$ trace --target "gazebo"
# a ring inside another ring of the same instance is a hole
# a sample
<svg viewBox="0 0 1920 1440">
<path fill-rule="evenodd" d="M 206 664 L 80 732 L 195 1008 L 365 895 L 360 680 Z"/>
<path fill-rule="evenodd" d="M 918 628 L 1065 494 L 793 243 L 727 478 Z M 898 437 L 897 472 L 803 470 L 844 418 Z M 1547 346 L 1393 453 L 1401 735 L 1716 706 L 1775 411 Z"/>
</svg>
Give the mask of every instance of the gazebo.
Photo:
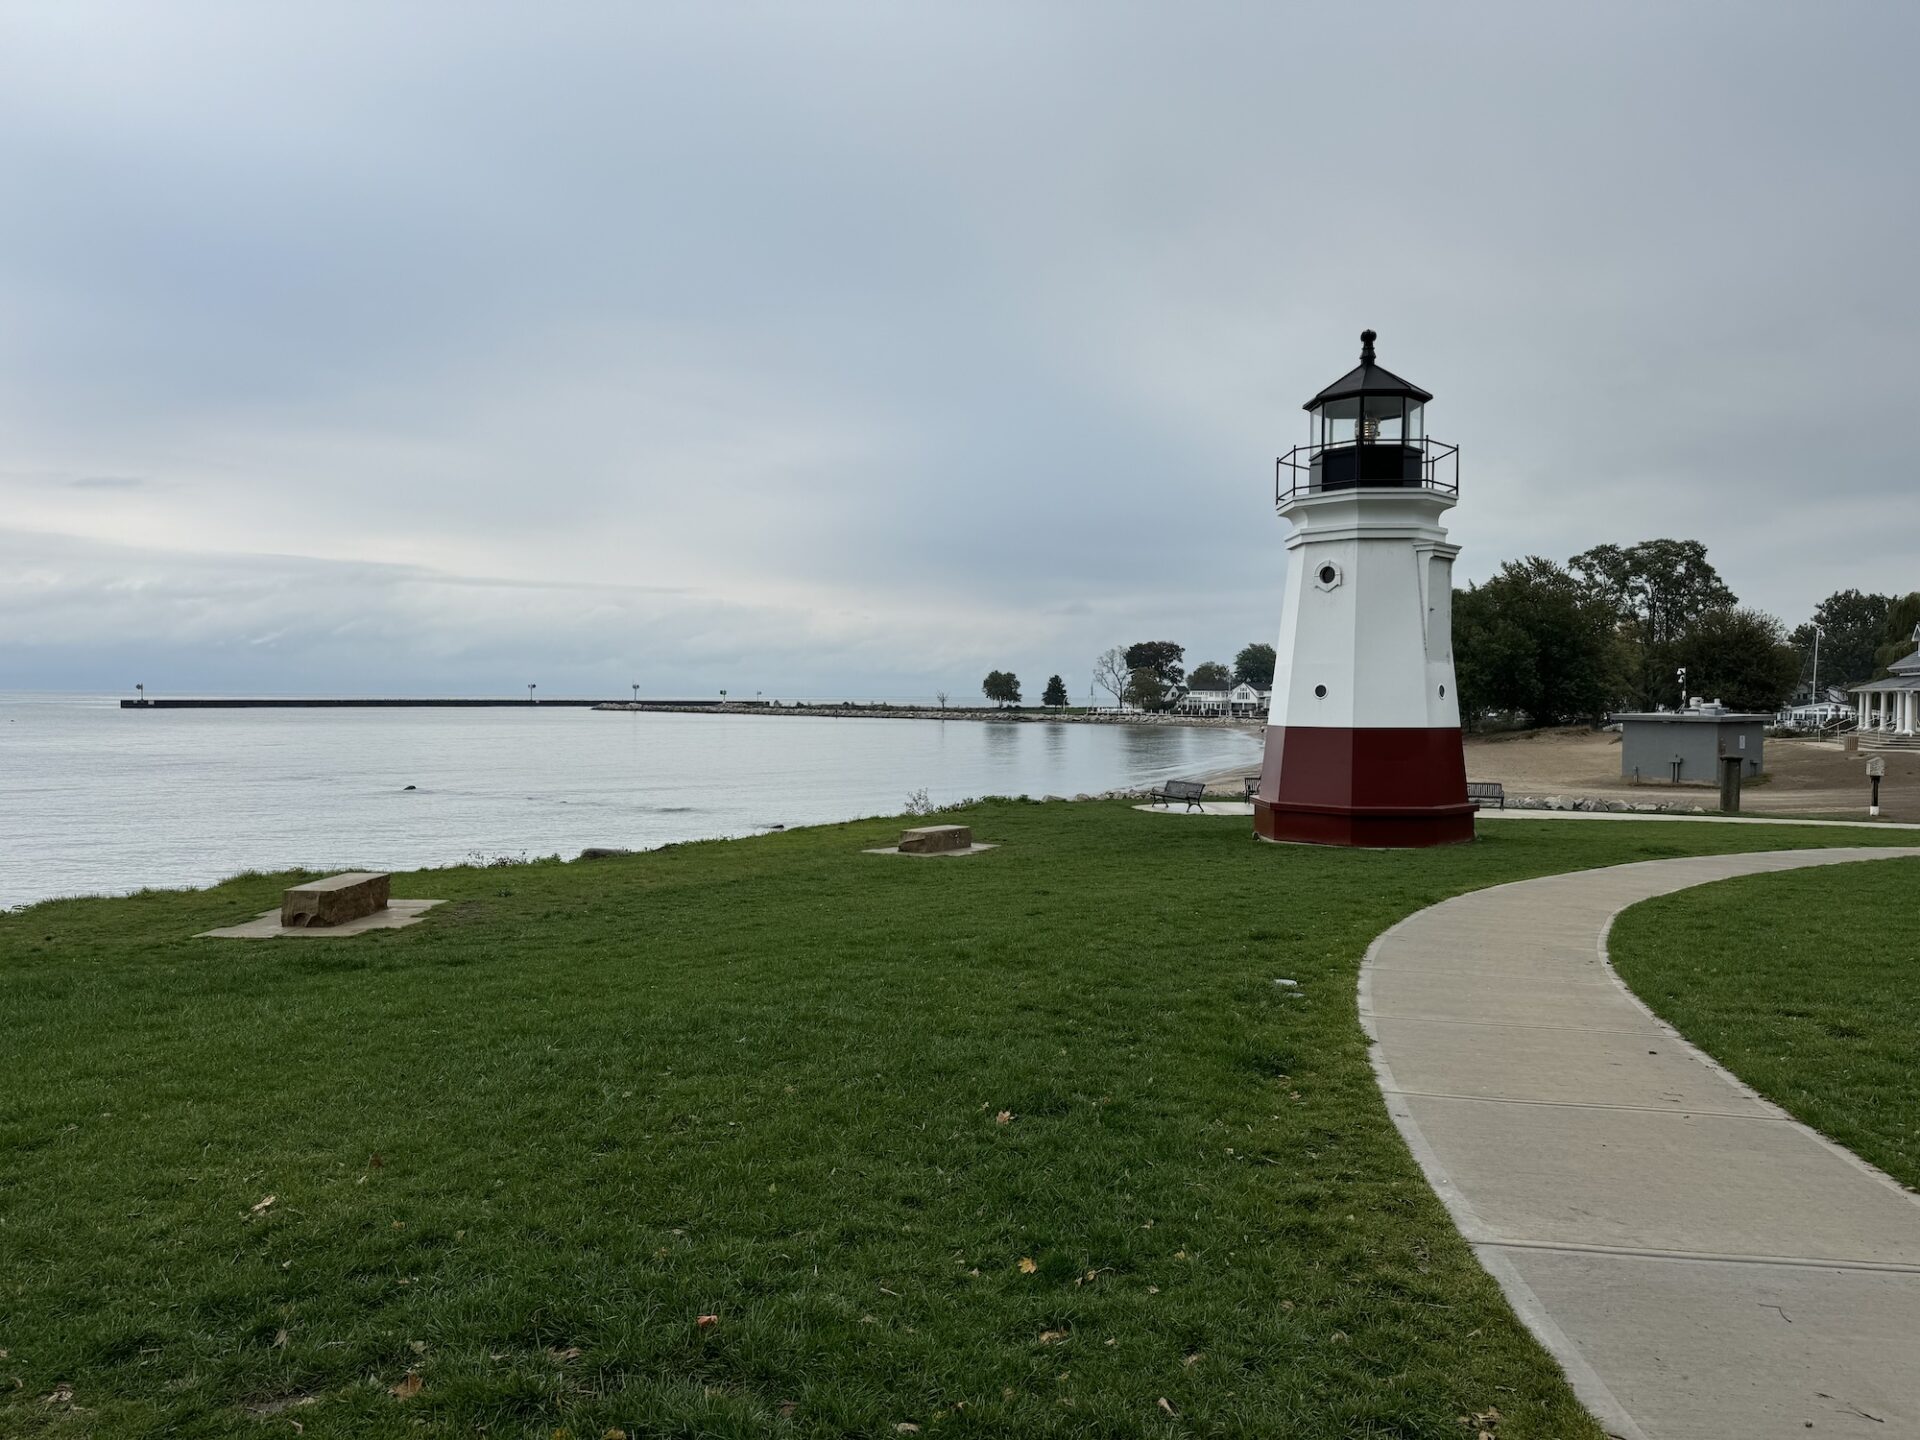
<svg viewBox="0 0 1920 1440">
<path fill-rule="evenodd" d="M 1920 735 L 1920 626 L 1916 626 L 1913 638 L 1917 647 L 1913 653 L 1893 663 L 1888 677 L 1847 687 L 1855 698 L 1858 728 L 1862 733 L 1907 736 Z"/>
</svg>

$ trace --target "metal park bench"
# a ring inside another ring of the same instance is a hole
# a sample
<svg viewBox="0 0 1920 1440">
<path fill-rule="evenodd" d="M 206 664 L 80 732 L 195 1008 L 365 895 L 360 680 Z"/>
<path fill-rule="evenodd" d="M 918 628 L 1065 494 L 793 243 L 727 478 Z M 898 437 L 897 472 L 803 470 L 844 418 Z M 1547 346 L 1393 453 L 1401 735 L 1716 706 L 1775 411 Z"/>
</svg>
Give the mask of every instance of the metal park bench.
<svg viewBox="0 0 1920 1440">
<path fill-rule="evenodd" d="M 1492 804 L 1503 810 L 1505 802 L 1504 789 L 1502 782 L 1468 782 L 1466 789 L 1469 800 Z"/>
<path fill-rule="evenodd" d="M 1243 777 L 1244 799 L 1249 802 L 1256 799 L 1261 778 L 1259 774 Z"/>
<path fill-rule="evenodd" d="M 1184 802 L 1189 810 L 1201 804 L 1205 791 L 1205 785 L 1202 781 L 1186 780 L 1169 780 L 1150 793 L 1150 798 L 1154 803 L 1163 805 L 1175 802 Z"/>
</svg>

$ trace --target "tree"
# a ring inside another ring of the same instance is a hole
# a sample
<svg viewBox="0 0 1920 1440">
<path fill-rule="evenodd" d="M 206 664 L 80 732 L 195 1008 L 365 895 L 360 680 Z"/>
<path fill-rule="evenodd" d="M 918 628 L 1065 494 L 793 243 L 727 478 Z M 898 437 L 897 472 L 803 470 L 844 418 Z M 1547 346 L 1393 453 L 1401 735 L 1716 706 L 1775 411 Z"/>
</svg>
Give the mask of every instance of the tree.
<svg viewBox="0 0 1920 1440">
<path fill-rule="evenodd" d="M 1883 631 L 1883 641 L 1876 651 L 1875 675 L 1884 674 L 1894 662 L 1912 653 L 1920 642 L 1920 590 L 1891 601 Z"/>
<path fill-rule="evenodd" d="M 1128 681 L 1125 696 L 1127 701 L 1144 710 L 1158 710 L 1166 705 L 1171 688 L 1159 672 L 1148 666 L 1141 666 L 1132 671 Z"/>
<path fill-rule="evenodd" d="M 1543 726 L 1594 718 L 1606 710 L 1611 694 L 1614 610 L 1570 572 L 1551 561 L 1537 556 L 1505 563 L 1489 581 L 1455 593 L 1453 623 L 1455 673 L 1463 719 L 1471 729 L 1487 711 L 1522 714 L 1530 725 Z"/>
<path fill-rule="evenodd" d="M 1248 684 L 1260 690 L 1271 689 L 1276 665 L 1275 648 L 1270 644 L 1252 643 L 1243 648 L 1234 659 L 1233 678 L 1236 682 Z"/>
<path fill-rule="evenodd" d="M 947 707 L 949 699 L 949 693 L 944 691 L 936 692 L 935 698 L 940 708 L 943 710 Z"/>
<path fill-rule="evenodd" d="M 1674 659 L 1688 670 L 1687 688 L 1696 695 L 1723 700 L 1733 710 L 1771 712 L 1790 698 L 1801 677 L 1801 656 L 1786 640 L 1780 621 L 1756 610 L 1724 606 L 1699 615 L 1677 643 Z"/>
<path fill-rule="evenodd" d="M 1220 662 L 1208 661 L 1194 667 L 1188 677 L 1188 684 L 1192 689 L 1223 690 L 1229 689 L 1232 683 L 1232 677 L 1227 667 Z"/>
<path fill-rule="evenodd" d="M 982 690 L 985 697 L 1000 705 L 1020 703 L 1021 697 L 1018 679 L 1014 673 L 995 670 L 988 673 L 982 685 Z"/>
<path fill-rule="evenodd" d="M 1647 709 L 1678 698 L 1676 646 L 1696 619 L 1711 610 L 1735 607 L 1737 600 L 1707 559 L 1706 547 L 1698 541 L 1657 539 L 1627 547 L 1600 545 L 1572 558 L 1568 566 L 1579 579 L 1615 613 L 1622 640 L 1623 681 L 1635 704 Z"/>
<path fill-rule="evenodd" d="M 1834 593 L 1818 604 L 1810 621 L 1797 627 L 1788 640 L 1802 655 L 1804 677 L 1809 686 L 1842 686 L 1871 678 L 1875 669 L 1875 651 L 1882 642 L 1893 597 L 1850 589 Z M 1818 630 L 1818 676 L 1812 672 L 1816 626 Z"/>
<path fill-rule="evenodd" d="M 1181 685 L 1184 679 L 1183 661 L 1184 647 L 1168 641 L 1137 642 L 1126 649 L 1124 657 L 1129 672 L 1143 668 L 1152 670 L 1168 689 Z"/>
<path fill-rule="evenodd" d="M 1095 685 L 1112 695 L 1115 706 L 1125 706 L 1131 671 L 1126 662 L 1126 651 L 1121 647 L 1114 647 L 1096 657 L 1093 677 Z"/>
<path fill-rule="evenodd" d="M 1043 695 L 1043 703 L 1051 707 L 1062 708 L 1068 705 L 1069 699 L 1063 678 L 1055 673 L 1047 682 Z"/>
</svg>

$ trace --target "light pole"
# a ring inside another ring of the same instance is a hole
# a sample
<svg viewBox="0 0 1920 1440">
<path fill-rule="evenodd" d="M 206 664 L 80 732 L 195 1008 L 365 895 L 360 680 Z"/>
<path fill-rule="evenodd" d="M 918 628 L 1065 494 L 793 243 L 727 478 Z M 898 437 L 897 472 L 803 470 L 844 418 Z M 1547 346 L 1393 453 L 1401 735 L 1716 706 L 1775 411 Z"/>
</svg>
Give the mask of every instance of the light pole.
<svg viewBox="0 0 1920 1440">
<path fill-rule="evenodd" d="M 1818 684 L 1819 648 L 1823 629 L 1816 622 L 1813 627 L 1815 634 L 1813 657 L 1813 676 L 1810 694 L 1810 703 L 1818 706 L 1820 694 Z"/>
<path fill-rule="evenodd" d="M 534 693 L 537 687 L 535 683 L 528 683 L 527 688 L 530 706 L 535 703 L 534 697 Z"/>
<path fill-rule="evenodd" d="M 144 683 L 136 683 L 135 687 L 139 697 L 140 703 L 144 705 Z"/>
<path fill-rule="evenodd" d="M 633 696 L 633 700 L 637 705 L 637 697 L 638 685 L 636 681 L 631 687 Z"/>
<path fill-rule="evenodd" d="M 728 693 L 726 689 L 722 689 L 719 691 L 722 707 L 726 704 L 727 697 Z"/>
</svg>

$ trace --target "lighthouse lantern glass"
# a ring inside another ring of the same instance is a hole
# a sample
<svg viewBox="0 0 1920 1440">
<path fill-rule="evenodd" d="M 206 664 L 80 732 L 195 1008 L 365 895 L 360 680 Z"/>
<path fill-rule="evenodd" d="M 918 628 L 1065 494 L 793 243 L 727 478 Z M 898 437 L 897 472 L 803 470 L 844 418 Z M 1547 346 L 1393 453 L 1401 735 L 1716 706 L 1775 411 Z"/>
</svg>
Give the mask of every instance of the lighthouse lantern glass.
<svg viewBox="0 0 1920 1440">
<path fill-rule="evenodd" d="M 1418 444 L 1424 440 L 1424 405 L 1416 402 L 1408 404 L 1406 424 L 1406 437 L 1409 443 Z"/>
<path fill-rule="evenodd" d="M 1356 397 L 1331 400 L 1320 408 L 1323 428 L 1320 443 L 1324 446 L 1352 444 L 1356 438 L 1361 404 Z"/>
<path fill-rule="evenodd" d="M 1400 396 L 1370 395 L 1362 399 L 1361 438 L 1367 442 L 1398 442 L 1402 437 L 1402 431 L 1405 400 Z"/>
</svg>

